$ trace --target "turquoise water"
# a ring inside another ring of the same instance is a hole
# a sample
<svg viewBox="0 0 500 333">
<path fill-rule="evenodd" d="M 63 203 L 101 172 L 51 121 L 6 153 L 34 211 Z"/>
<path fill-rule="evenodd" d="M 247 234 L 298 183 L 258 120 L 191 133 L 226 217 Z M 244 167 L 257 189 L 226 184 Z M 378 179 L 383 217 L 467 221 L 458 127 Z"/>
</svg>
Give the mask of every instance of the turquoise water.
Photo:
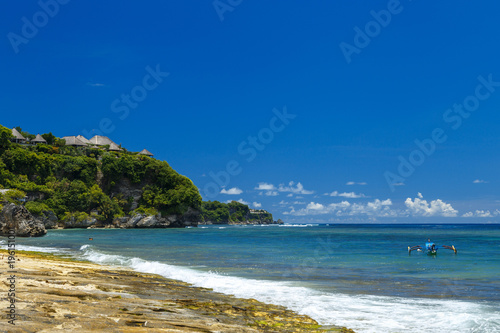
<svg viewBox="0 0 500 333">
<path fill-rule="evenodd" d="M 127 266 L 140 271 L 155 273 L 240 297 L 251 297 L 267 302 L 284 305 L 296 311 L 309 315 L 323 324 L 345 325 L 359 332 L 428 332 L 440 330 L 446 332 L 500 332 L 500 225 L 288 225 L 282 226 L 208 226 L 186 229 L 86 230 L 51 230 L 44 238 L 16 239 L 21 248 L 64 253 L 99 263 Z M 440 248 L 436 257 L 417 252 L 408 255 L 407 247 L 411 245 L 424 245 L 428 237 L 438 245 L 455 245 L 459 254 Z"/>
</svg>

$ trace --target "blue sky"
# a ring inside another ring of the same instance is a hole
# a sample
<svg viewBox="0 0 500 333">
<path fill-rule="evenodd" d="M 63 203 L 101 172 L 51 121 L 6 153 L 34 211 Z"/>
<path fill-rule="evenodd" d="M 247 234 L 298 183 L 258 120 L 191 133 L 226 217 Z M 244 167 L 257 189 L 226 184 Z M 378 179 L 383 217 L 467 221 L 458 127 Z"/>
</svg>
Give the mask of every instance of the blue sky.
<svg viewBox="0 0 500 333">
<path fill-rule="evenodd" d="M 467 1 L 344 1 L 311 3 L 303 1 L 178 1 L 118 2 L 45 0 L 10 2 L 0 16 L 1 87 L 0 92 L 1 124 L 10 127 L 19 126 L 32 133 L 52 132 L 57 136 L 88 134 L 96 129 L 133 152 L 146 148 L 196 183 L 205 200 L 240 200 L 269 211 L 288 222 L 403 222 L 428 221 L 447 222 L 500 222 L 499 172 L 500 70 L 498 3 L 490 0 L 475 4 Z"/>
</svg>

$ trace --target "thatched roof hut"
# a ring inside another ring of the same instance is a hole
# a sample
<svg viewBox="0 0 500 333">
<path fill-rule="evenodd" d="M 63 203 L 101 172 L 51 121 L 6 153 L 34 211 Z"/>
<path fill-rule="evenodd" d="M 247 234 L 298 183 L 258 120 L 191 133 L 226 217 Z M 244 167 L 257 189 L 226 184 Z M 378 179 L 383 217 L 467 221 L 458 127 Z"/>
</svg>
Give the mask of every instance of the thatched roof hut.
<svg viewBox="0 0 500 333">
<path fill-rule="evenodd" d="M 18 143 L 24 143 L 26 142 L 26 138 L 20 133 L 19 132 L 16 128 L 13 128 L 12 131 L 12 135 L 15 137 L 12 140 L 13 142 Z"/>
<path fill-rule="evenodd" d="M 107 150 L 112 151 L 120 151 L 123 149 L 121 148 L 116 144 L 113 142 L 109 145 L 109 149 Z"/>
<path fill-rule="evenodd" d="M 66 141 L 65 145 L 69 146 L 80 147 L 84 147 L 88 145 L 78 137 L 74 136 L 66 136 L 61 139 L 64 139 Z M 88 140 L 84 138 L 84 139 L 88 141 Z"/>
<path fill-rule="evenodd" d="M 36 138 L 30 141 L 33 143 L 37 143 L 36 144 L 40 143 L 47 144 L 47 141 L 39 134 L 37 134 Z"/>
<path fill-rule="evenodd" d="M 148 156 L 151 157 L 155 156 L 152 153 L 145 149 L 142 150 L 142 151 L 137 154 Z"/>
<path fill-rule="evenodd" d="M 90 140 L 89 140 L 83 136 L 81 135 L 77 135 L 79 136 L 75 137 L 84 143 L 87 144 L 91 144 Z"/>
<path fill-rule="evenodd" d="M 116 145 L 116 143 L 115 143 L 107 137 L 105 136 L 96 135 L 89 140 L 91 144 L 93 144 L 99 146 L 109 145 L 114 144 Z"/>
</svg>

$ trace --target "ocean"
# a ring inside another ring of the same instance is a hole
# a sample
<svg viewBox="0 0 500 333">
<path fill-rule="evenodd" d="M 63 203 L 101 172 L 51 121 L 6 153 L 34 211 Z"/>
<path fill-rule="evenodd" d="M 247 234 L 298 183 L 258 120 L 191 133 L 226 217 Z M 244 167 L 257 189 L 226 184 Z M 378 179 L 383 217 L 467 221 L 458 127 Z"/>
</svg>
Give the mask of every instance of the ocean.
<svg viewBox="0 0 500 333">
<path fill-rule="evenodd" d="M 500 225 L 450 225 L 446 224 L 396 225 L 320 225 L 239 226 L 216 225 L 182 229 L 84 229 L 52 230 L 43 238 L 16 238 L 17 249 L 58 253 L 102 264 L 125 266 L 138 271 L 157 274 L 223 293 L 285 306 L 299 313 L 308 315 L 324 325 L 336 325 L 345 326 L 359 332 L 500 332 Z M 422 252 L 408 253 L 408 246 L 419 245 L 423 246 L 429 237 L 437 245 L 454 245 L 459 253 L 440 248 L 434 257 Z M 0 238 L 0 245 L 5 249 L 5 238 Z"/>
</svg>

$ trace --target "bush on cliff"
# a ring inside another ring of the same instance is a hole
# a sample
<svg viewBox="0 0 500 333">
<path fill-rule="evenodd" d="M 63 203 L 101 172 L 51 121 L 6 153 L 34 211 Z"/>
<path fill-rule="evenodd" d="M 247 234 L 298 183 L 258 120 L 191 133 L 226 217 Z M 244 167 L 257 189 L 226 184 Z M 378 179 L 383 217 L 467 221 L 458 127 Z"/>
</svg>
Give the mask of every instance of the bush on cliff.
<svg viewBox="0 0 500 333">
<path fill-rule="evenodd" d="M 81 222 L 85 220 L 89 220 L 91 217 L 90 215 L 84 212 L 74 212 L 72 213 L 66 212 L 62 218 L 61 220 L 64 222 L 69 221 L 74 218 L 75 221 L 77 222 Z"/>
<path fill-rule="evenodd" d="M 39 202 L 31 201 L 25 204 L 26 209 L 31 213 L 35 215 L 42 215 L 44 211 L 50 211 L 50 209 L 47 204 Z"/>
<path fill-rule="evenodd" d="M 7 201 L 13 203 L 17 205 L 21 204 L 21 200 L 25 198 L 26 197 L 26 193 L 22 191 L 16 189 L 12 189 L 6 192 L 5 191 L 4 197 Z"/>
<path fill-rule="evenodd" d="M 229 218 L 230 214 L 228 205 L 217 201 L 210 201 L 206 202 L 203 202 L 202 207 L 202 216 L 205 221 L 209 221 L 215 223 L 230 222 Z"/>
<path fill-rule="evenodd" d="M 9 129 L 1 125 L 0 126 L 0 148 L 3 149 L 4 149 L 10 146 L 11 142 L 12 141 L 10 141 L 13 136 L 12 134 L 12 130 Z"/>
</svg>

